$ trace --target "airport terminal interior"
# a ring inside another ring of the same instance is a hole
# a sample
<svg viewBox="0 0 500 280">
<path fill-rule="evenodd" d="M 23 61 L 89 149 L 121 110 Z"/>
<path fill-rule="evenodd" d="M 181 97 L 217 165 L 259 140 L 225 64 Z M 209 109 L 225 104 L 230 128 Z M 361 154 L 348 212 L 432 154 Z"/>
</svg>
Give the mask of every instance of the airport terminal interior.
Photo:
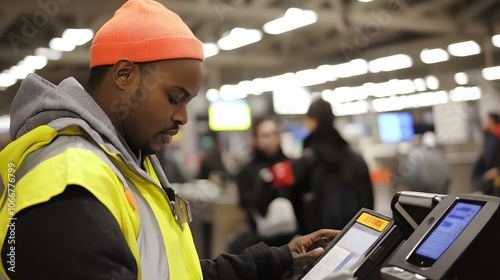
<svg viewBox="0 0 500 280">
<path fill-rule="evenodd" d="M 191 226 L 199 257 L 211 258 L 228 251 L 228 245 L 246 225 L 246 214 L 239 204 L 240 199 L 236 179 L 241 169 L 252 157 L 252 124 L 255 119 L 272 114 L 279 119 L 280 143 L 285 155 L 292 160 L 302 158 L 304 140 L 308 133 L 304 128 L 304 119 L 311 103 L 320 98 L 330 103 L 335 117 L 333 125 L 354 150 L 361 155 L 368 167 L 375 199 L 373 211 L 392 217 L 391 202 L 396 192 L 414 190 L 407 179 L 424 165 L 422 156 L 412 154 L 413 149 L 428 145 L 434 148 L 432 155 L 442 157 L 443 170 L 449 170 L 448 187 L 434 192 L 444 194 L 466 194 L 482 192 L 473 186 L 472 177 L 473 168 L 484 150 L 485 126 L 490 114 L 500 114 L 500 0 L 158 0 L 181 17 L 204 45 L 205 59 L 205 79 L 198 96 L 189 103 L 189 121 L 158 155 L 173 188 L 190 201 L 194 219 Z M 55 84 L 71 76 L 85 86 L 89 73 L 89 48 L 95 33 L 125 1 L 121 0 L 38 0 L 34 1 L 1 1 L 0 9 L 0 149 L 9 143 L 10 106 L 24 78 L 32 72 Z M 204 160 L 209 157 L 219 158 L 220 164 L 202 174 Z M 445 173 L 431 169 L 419 176 L 430 180 Z"/>
</svg>

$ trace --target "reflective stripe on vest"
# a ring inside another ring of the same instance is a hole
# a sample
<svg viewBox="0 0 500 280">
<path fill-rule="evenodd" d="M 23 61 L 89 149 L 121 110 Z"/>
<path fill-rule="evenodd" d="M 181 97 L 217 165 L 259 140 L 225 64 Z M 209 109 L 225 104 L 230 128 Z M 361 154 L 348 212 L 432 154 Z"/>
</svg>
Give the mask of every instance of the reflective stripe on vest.
<svg viewBox="0 0 500 280">
<path fill-rule="evenodd" d="M 139 253 L 139 277 L 144 280 L 155 279 L 185 279 L 183 275 L 169 275 L 169 268 L 167 254 L 164 242 L 164 236 L 150 205 L 132 181 L 127 178 L 116 164 L 117 158 L 113 158 L 108 154 L 118 152 L 113 146 L 104 144 L 100 136 L 85 123 L 77 119 L 61 119 L 48 124 L 63 135 L 59 136 L 49 145 L 30 153 L 16 171 L 16 180 L 20 181 L 23 176 L 31 171 L 41 163 L 64 152 L 69 149 L 74 148 L 78 150 L 90 152 L 95 155 L 101 160 L 115 173 L 119 180 L 123 185 L 123 189 L 125 196 L 133 207 L 136 208 L 137 212 L 140 217 L 139 230 L 136 241 Z M 100 148 L 88 140 L 80 136 L 68 136 L 76 133 L 64 132 L 67 127 L 75 124 L 85 131 L 96 143 L 102 143 Z M 188 279 L 201 279 L 201 271 L 196 252 L 185 252 L 190 255 L 190 262 L 197 262 L 194 264 L 186 265 L 185 269 L 193 267 L 193 271 L 189 274 L 196 275 Z M 193 250 L 194 246 L 191 239 L 178 245 Z M 153 184 L 158 187 L 158 184 L 148 176 L 140 176 L 145 180 Z M 122 160 L 122 167 L 127 164 L 120 156 L 119 160 Z M 178 261 L 186 261 L 186 256 Z M 184 236 L 178 237 L 182 240 Z M 106 153 L 103 149 L 107 149 Z M 167 201 L 164 205 L 168 205 Z"/>
</svg>

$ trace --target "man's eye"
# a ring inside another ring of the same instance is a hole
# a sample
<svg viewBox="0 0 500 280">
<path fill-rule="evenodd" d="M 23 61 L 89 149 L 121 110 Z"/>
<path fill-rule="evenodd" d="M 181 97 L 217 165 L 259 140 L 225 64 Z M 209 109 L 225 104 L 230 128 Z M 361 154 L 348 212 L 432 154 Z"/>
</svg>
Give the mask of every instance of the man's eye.
<svg viewBox="0 0 500 280">
<path fill-rule="evenodd" d="M 169 103 L 173 105 L 176 105 L 180 102 L 176 100 L 175 100 L 169 96 L 168 99 L 169 99 Z"/>
</svg>

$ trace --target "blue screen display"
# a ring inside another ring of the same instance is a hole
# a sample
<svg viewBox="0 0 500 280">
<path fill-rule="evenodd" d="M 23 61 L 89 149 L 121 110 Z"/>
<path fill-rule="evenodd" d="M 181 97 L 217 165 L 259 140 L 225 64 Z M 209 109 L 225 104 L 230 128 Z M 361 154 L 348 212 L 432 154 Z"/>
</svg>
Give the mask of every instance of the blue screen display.
<svg viewBox="0 0 500 280">
<path fill-rule="evenodd" d="M 412 115 L 408 112 L 392 112 L 390 113 L 382 113 L 378 114 L 377 118 L 380 138 L 382 142 L 396 142 L 409 141 L 413 139 L 414 135 L 414 128 Z"/>
<path fill-rule="evenodd" d="M 458 202 L 430 234 L 426 240 L 419 246 L 415 252 L 419 255 L 427 257 L 436 261 L 449 247 L 463 231 L 480 210 L 482 206 L 480 205 L 462 202 Z"/>
</svg>

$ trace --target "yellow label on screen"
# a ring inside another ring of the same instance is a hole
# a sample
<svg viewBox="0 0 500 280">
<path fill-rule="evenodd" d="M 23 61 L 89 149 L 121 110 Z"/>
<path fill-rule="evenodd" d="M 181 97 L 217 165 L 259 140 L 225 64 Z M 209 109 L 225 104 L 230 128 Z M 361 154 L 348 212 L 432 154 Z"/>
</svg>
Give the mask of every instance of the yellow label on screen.
<svg viewBox="0 0 500 280">
<path fill-rule="evenodd" d="M 365 212 L 363 212 L 358 218 L 356 221 L 357 222 L 364 225 L 374 229 L 380 232 L 384 230 L 389 223 L 389 221 L 375 216 Z"/>
</svg>

